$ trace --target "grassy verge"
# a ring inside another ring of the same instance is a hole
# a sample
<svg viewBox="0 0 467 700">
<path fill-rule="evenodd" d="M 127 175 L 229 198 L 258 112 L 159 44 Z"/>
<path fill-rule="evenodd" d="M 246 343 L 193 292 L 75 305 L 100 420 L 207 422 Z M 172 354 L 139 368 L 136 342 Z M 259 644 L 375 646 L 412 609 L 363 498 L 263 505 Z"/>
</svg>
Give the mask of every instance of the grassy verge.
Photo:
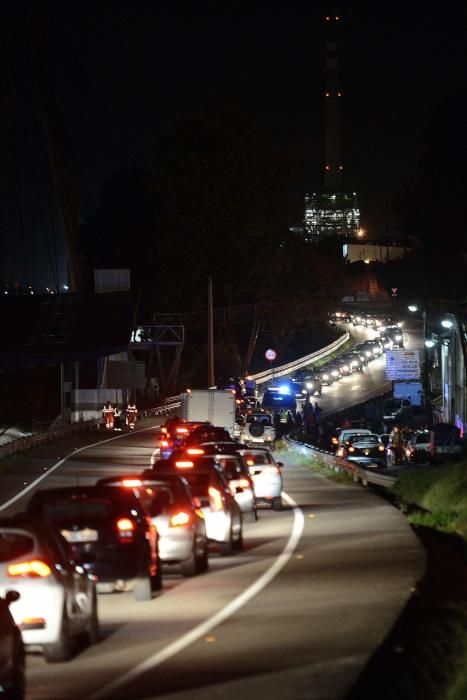
<svg viewBox="0 0 467 700">
<path fill-rule="evenodd" d="M 467 544 L 467 459 L 454 463 L 448 463 L 438 466 L 402 473 L 394 489 L 394 493 L 413 524 L 432 527 L 439 531 L 459 535 Z"/>
<path fill-rule="evenodd" d="M 370 661 L 367 667 L 345 700 L 361 700 L 368 697 L 376 697 L 380 700 L 466 700 L 467 694 L 467 459 L 460 462 L 402 472 L 394 490 L 394 494 L 425 547 L 427 554 L 427 572 L 387 639 Z"/>
<path fill-rule="evenodd" d="M 350 350 L 354 346 L 355 342 L 351 337 L 349 340 L 332 353 L 321 359 L 309 365 L 315 369 L 316 369 L 325 364 L 334 360 Z"/>
</svg>

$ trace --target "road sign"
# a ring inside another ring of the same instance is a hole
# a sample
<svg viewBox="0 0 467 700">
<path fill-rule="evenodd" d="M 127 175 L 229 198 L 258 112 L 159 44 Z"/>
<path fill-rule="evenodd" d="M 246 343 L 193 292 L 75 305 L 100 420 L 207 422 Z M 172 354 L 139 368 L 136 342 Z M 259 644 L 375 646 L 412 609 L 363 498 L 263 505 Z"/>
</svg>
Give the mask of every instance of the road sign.
<svg viewBox="0 0 467 700">
<path fill-rule="evenodd" d="M 419 352 L 402 349 L 386 350 L 386 375 L 388 380 L 417 379 L 420 377 L 420 367 Z"/>
<path fill-rule="evenodd" d="M 271 362 L 273 361 L 277 358 L 277 354 L 276 351 L 272 349 L 268 349 L 265 353 L 265 358 Z"/>
</svg>

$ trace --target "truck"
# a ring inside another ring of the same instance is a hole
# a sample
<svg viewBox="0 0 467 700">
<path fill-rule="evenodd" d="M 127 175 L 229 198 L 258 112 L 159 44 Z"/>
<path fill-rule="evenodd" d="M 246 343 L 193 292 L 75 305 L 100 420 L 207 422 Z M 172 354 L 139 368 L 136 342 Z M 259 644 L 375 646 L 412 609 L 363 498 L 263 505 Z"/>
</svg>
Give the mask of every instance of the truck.
<svg viewBox="0 0 467 700">
<path fill-rule="evenodd" d="M 189 389 L 181 395 L 181 419 L 188 421 L 208 421 L 213 425 L 219 427 L 224 427 L 233 439 L 235 434 L 236 400 L 235 390 L 227 389 Z"/>
</svg>

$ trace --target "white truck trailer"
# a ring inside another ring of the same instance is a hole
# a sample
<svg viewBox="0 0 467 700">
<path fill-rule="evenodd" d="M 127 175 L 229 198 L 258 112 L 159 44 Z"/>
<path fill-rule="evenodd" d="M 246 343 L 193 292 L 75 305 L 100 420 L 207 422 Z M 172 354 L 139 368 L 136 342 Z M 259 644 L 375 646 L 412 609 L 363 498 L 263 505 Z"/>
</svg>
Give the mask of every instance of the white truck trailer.
<svg viewBox="0 0 467 700">
<path fill-rule="evenodd" d="M 228 432 L 234 439 L 235 427 L 236 399 L 235 391 L 230 389 L 206 389 L 200 390 L 196 389 L 188 390 L 181 394 L 181 418 L 188 421 L 208 421 L 213 425 L 219 427 L 224 427 Z"/>
</svg>

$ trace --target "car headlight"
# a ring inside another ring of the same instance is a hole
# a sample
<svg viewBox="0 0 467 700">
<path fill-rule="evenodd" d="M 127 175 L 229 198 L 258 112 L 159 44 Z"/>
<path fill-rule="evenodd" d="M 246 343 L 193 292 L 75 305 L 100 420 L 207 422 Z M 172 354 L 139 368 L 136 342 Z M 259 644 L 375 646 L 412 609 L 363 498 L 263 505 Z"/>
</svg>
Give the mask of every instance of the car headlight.
<svg viewBox="0 0 467 700">
<path fill-rule="evenodd" d="M 402 335 L 398 334 L 396 335 L 395 336 L 395 340 L 399 342 L 400 341 L 402 340 Z"/>
<path fill-rule="evenodd" d="M 339 376 L 339 372 L 336 370 L 334 370 L 331 372 L 332 376 L 336 377 Z"/>
<path fill-rule="evenodd" d="M 307 390 L 305 389 L 304 389 L 300 392 L 304 395 L 308 394 L 307 393 Z M 308 388 L 308 383 L 307 386 Z"/>
<path fill-rule="evenodd" d="M 313 383 L 311 382 L 307 382 L 306 385 L 307 389 L 312 389 L 313 387 Z"/>
<path fill-rule="evenodd" d="M 349 369 L 350 369 L 348 365 L 343 365 L 343 370 L 345 371 L 349 371 Z"/>
<path fill-rule="evenodd" d="M 325 373 L 325 374 L 322 375 L 323 380 L 327 381 L 329 379 L 329 375 Z"/>
</svg>

